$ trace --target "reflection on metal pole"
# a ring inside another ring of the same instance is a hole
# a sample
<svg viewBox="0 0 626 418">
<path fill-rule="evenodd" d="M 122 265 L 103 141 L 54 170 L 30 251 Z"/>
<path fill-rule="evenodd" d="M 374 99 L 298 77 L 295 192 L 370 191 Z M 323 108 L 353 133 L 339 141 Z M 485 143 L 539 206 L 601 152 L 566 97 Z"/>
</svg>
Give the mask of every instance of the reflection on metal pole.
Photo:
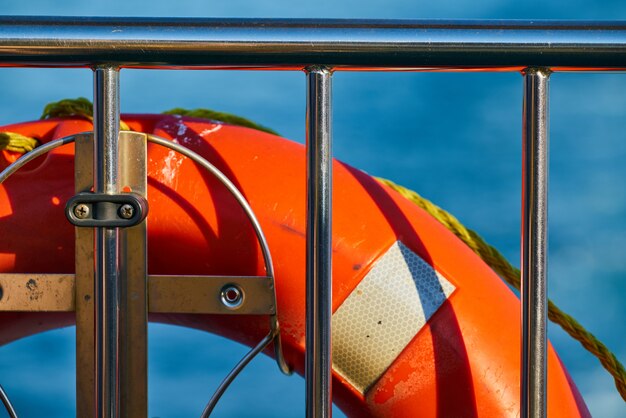
<svg viewBox="0 0 626 418">
<path fill-rule="evenodd" d="M 96 413 L 97 418 L 115 418 L 120 416 L 119 401 L 119 307 L 120 303 L 119 274 L 119 228 L 96 228 L 95 245 L 95 313 Z M 119 193 L 118 175 L 119 97 L 119 69 L 112 67 L 97 67 L 94 71 L 94 192 L 112 194 Z"/>
<path fill-rule="evenodd" d="M 537 418 L 546 416 L 547 360 L 547 282 L 546 275 L 547 253 L 547 205 L 548 183 L 548 85 L 550 70 L 542 68 L 528 68 L 524 73 L 523 138 L 522 207 L 522 234 L 521 257 L 522 272 L 521 289 L 522 309 L 521 418 Z"/>
<path fill-rule="evenodd" d="M 307 166 L 307 234 L 306 267 L 306 367 L 305 371 L 306 383 L 306 414 L 307 418 L 331 417 L 331 315 L 332 303 L 331 271 L 332 261 L 331 257 L 332 173 L 331 130 L 331 69 L 324 67 L 316 66 L 307 68 L 307 105 L 306 128 Z"/>
</svg>

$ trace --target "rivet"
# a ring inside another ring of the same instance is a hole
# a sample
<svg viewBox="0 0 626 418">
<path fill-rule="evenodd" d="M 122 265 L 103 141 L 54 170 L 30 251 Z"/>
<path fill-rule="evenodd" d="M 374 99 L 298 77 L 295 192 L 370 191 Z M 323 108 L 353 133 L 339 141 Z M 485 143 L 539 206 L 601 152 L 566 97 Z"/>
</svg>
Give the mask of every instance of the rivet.
<svg viewBox="0 0 626 418">
<path fill-rule="evenodd" d="M 236 309 L 240 307 L 243 303 L 244 295 L 242 289 L 236 285 L 230 284 L 223 287 L 221 291 L 221 300 L 224 305 L 225 306 L 230 309 Z"/>
</svg>

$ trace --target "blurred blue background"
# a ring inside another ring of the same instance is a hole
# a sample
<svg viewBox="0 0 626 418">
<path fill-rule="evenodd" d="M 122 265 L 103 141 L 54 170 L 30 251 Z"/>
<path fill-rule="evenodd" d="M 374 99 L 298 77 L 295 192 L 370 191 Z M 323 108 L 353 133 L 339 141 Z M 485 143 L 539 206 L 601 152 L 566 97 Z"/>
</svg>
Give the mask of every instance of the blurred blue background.
<svg viewBox="0 0 626 418">
<path fill-rule="evenodd" d="M 334 156 L 375 175 L 386 177 L 415 190 L 451 212 L 501 250 L 514 264 L 519 265 L 521 130 L 522 77 L 515 73 L 465 73 L 337 73 L 334 77 Z M 550 297 L 609 346 L 624 363 L 626 359 L 626 258 L 624 253 L 626 246 L 626 75 L 554 74 L 551 83 L 551 110 L 549 285 Z M 393 0 L 379 1 L 343 0 L 307 2 L 295 0 L 165 1 L 110 0 L 105 2 L 31 0 L 25 1 L 1 0 L 3 14 L 101 16 L 417 18 L 613 19 L 626 17 L 626 1 L 591 2 L 579 0 L 532 1 L 468 0 Z M 158 112 L 174 107 L 208 107 L 245 116 L 300 142 L 304 141 L 304 74 L 283 72 L 212 72 L 123 70 L 122 76 L 122 110 L 126 112 Z M 168 326 L 150 325 L 150 417 L 198 417 L 215 386 L 247 349 L 212 335 Z M 50 332 L 0 347 L 0 381 L 11 395 L 22 418 L 74 416 L 74 328 Z M 228 391 L 216 411 L 216 417 L 304 417 L 304 382 L 300 377 L 282 377 L 272 361 L 265 357 L 256 359 Z M 90 70 L 0 69 L 0 125 L 38 118 L 46 102 L 92 94 Z M 595 359 L 557 327 L 551 326 L 548 333 L 595 417 L 626 417 L 626 404 L 619 398 L 611 380 Z"/>
</svg>

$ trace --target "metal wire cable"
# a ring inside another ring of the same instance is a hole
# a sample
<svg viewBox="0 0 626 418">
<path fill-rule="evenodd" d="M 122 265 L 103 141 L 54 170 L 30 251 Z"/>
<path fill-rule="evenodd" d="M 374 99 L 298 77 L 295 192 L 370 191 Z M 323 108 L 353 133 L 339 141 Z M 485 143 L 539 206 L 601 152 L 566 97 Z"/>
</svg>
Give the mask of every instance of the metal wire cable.
<svg viewBox="0 0 626 418">
<path fill-rule="evenodd" d="M 12 404 L 11 403 L 9 398 L 2 386 L 1 384 L 0 387 L 0 399 L 4 405 L 10 418 L 18 418 L 18 416 Z"/>
<path fill-rule="evenodd" d="M 218 387 L 212 396 L 207 405 L 202 413 L 201 418 L 208 418 L 212 412 L 225 391 L 238 375 L 256 355 L 265 349 L 275 338 L 274 331 L 272 330 L 252 349 L 239 361 Z"/>
</svg>

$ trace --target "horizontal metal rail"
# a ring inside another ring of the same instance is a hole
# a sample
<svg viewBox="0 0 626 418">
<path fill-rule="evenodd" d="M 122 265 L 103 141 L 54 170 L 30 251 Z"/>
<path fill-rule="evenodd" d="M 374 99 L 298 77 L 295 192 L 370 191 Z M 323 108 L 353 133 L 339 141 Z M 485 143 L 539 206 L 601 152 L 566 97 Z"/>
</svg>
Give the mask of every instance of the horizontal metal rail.
<svg viewBox="0 0 626 418">
<path fill-rule="evenodd" d="M 43 17 L 0 17 L 0 67 L 78 67 L 105 68 L 248 69 L 307 70 L 309 91 L 307 106 L 308 179 L 307 312 L 306 376 L 307 380 L 307 417 L 326 417 L 331 415 L 331 357 L 330 353 L 332 292 L 331 285 L 332 240 L 330 227 L 332 218 L 331 111 L 330 79 L 333 71 L 520 71 L 524 73 L 522 232 L 522 278 L 521 417 L 546 417 L 546 302 L 547 225 L 548 75 L 555 71 L 626 71 L 626 22 L 498 21 L 438 21 L 223 19 L 150 19 Z M 171 286 L 171 278 L 151 276 L 151 311 L 159 310 L 158 290 Z M 204 281 L 203 288 L 215 295 L 221 288 L 213 278 L 187 279 Z M 277 322 L 269 335 L 251 353 L 259 352 L 278 331 Z M 116 130 L 114 117 L 95 124 L 103 128 Z M 208 415 L 221 395 L 220 388 L 202 415 Z M 73 277 L 63 277 L 65 289 L 74 285 Z M 63 309 L 72 310 L 70 290 Z M 249 354 L 234 370 L 240 370 L 251 359 Z M 41 305 L 57 307 L 56 301 L 41 300 Z M 264 289 L 265 299 L 273 297 L 273 290 Z M 268 311 L 276 322 L 276 306 Z M 236 376 L 235 372 L 224 381 L 226 386 Z M 99 154 L 110 155 L 113 150 L 101 150 Z M 168 305 L 160 308 L 169 311 L 177 307 Z"/>
<path fill-rule="evenodd" d="M 527 67 L 549 67 L 553 70 L 626 70 L 626 22 L 503 21 L 329 20 L 223 19 L 148 19 L 49 17 L 1 17 L 0 22 L 0 66 L 70 66 L 85 67 L 103 64 L 131 68 L 235 68 L 302 69 L 311 65 L 323 65 L 339 70 L 417 70 L 454 69 L 521 70 Z"/>
</svg>

